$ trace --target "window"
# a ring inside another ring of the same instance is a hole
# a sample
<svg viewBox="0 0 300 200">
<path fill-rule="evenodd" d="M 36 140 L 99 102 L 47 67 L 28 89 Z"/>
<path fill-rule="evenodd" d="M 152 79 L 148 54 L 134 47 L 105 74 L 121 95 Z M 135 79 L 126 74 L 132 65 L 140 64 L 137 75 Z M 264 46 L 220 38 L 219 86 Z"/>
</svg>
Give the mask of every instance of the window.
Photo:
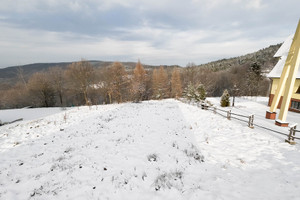
<svg viewBox="0 0 300 200">
<path fill-rule="evenodd" d="M 298 94 L 300 94 L 300 86 L 299 86 L 296 92 Z"/>
<path fill-rule="evenodd" d="M 294 101 L 292 101 L 291 104 L 291 108 L 294 109 L 300 110 L 300 102 Z"/>
</svg>

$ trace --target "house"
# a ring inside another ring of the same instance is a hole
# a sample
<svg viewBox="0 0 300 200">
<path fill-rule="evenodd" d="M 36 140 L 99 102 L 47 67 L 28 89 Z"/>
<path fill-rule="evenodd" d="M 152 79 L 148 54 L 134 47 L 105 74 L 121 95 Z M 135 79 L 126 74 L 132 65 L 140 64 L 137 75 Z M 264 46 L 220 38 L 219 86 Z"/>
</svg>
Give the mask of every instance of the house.
<svg viewBox="0 0 300 200">
<path fill-rule="evenodd" d="M 267 77 L 271 79 L 271 90 L 270 92 L 268 105 L 271 106 L 275 93 L 278 87 L 280 78 L 286 59 L 288 55 L 291 44 L 293 40 L 293 34 L 286 39 L 286 40 L 279 49 L 274 56 L 274 57 L 278 57 L 280 58 L 278 62 L 272 70 L 267 76 Z M 300 114 L 300 67 L 299 67 L 292 95 L 290 103 L 289 108 L 290 111 L 299 112 Z M 278 108 L 280 108 L 282 100 L 283 97 L 281 96 L 278 106 Z"/>
</svg>

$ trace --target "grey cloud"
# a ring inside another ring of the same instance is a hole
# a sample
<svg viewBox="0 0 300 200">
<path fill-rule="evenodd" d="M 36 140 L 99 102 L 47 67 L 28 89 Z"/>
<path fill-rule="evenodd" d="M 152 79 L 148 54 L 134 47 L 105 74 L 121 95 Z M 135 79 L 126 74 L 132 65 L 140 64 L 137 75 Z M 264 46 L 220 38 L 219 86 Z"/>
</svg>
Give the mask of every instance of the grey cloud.
<svg viewBox="0 0 300 200">
<path fill-rule="evenodd" d="M 10 1 L 2 0 L 0 20 L 0 27 L 3 31 L 2 36 L 8 40 L 0 40 L 0 44 L 4 43 L 13 51 L 15 43 L 11 42 L 9 47 L 9 41 L 14 41 L 16 36 L 5 32 L 5 27 L 12 27 L 20 34 L 24 31 L 33 31 L 32 40 L 36 37 L 39 41 L 43 41 L 43 36 L 52 44 L 70 46 L 86 43 L 89 47 L 94 43 L 93 49 L 102 52 L 100 48 L 107 48 L 107 43 L 102 47 L 104 41 L 114 41 L 115 52 L 111 50 L 112 55 L 105 57 L 118 58 L 134 58 L 138 56 L 137 49 L 144 51 L 139 54 L 149 60 L 153 58 L 163 62 L 160 64 L 179 62 L 184 65 L 185 61 L 205 62 L 223 56 L 231 56 L 265 47 L 275 41 L 280 42 L 294 31 L 299 18 L 299 10 L 300 4 L 299 0 L 288 0 L 284 1 L 278 0 L 190 0 L 186 1 L 174 0 L 145 1 L 141 0 L 105 0 L 101 1 L 93 0 L 46 0 L 42 1 L 30 0 L 25 4 L 23 0 L 14 0 L 18 4 L 14 6 Z M 234 44 L 234 50 L 225 53 L 214 51 L 212 48 L 227 49 L 223 47 L 217 48 L 225 43 Z M 123 44 L 129 44 L 134 46 L 133 51 L 126 54 L 118 51 L 119 45 L 126 51 Z M 48 38 L 46 32 L 55 33 L 55 37 Z M 188 46 L 190 50 L 187 54 L 183 53 Z M 165 59 L 158 57 L 163 51 Z M 47 48 L 48 43 L 41 43 Z M 207 48 L 207 53 L 200 48 Z M 32 37 L 29 33 L 25 37 Z M 176 58 L 181 54 L 183 58 Z M 244 44 L 236 44 L 241 41 Z M 82 52 L 76 52 L 77 56 Z M 24 37 L 24 41 L 29 39 Z"/>
<path fill-rule="evenodd" d="M 220 5 L 216 5 L 213 9 L 207 9 L 208 4 L 207 1 L 201 1 L 194 5 L 192 1 L 174 1 L 174 3 L 162 4 L 162 8 L 155 10 L 156 6 L 152 6 L 148 3 L 146 8 L 142 6 L 143 2 L 139 1 L 131 1 L 132 3 L 127 6 L 117 5 L 105 10 L 98 9 L 102 3 L 97 4 L 93 1 L 81 2 L 82 9 L 75 10 L 69 5 L 60 7 L 58 3 L 54 8 L 47 4 L 36 6 L 39 8 L 31 12 L 12 12 L 4 14 L 9 18 L 6 22 L 14 24 L 23 28 L 28 28 L 52 31 L 65 32 L 72 32 L 81 34 L 102 35 L 108 34 L 117 35 L 121 32 L 114 32 L 116 28 L 135 28 L 143 26 L 145 21 L 147 21 L 147 25 L 154 28 L 163 26 L 180 30 L 199 29 L 214 30 L 219 31 L 232 29 L 231 25 L 232 21 L 240 21 L 238 28 L 244 31 L 251 30 L 255 27 L 265 29 L 266 24 L 279 24 L 276 26 L 286 24 L 286 18 L 293 16 L 296 17 L 297 12 L 292 13 L 288 12 L 282 12 L 281 9 L 293 10 L 296 5 L 300 4 L 293 0 L 288 3 L 283 3 L 282 1 L 274 0 L 272 4 L 266 1 L 264 8 L 260 10 L 256 10 L 248 9 L 242 2 L 238 3 L 229 3 L 232 1 L 220 1 Z M 251 35 L 259 34 L 259 28 L 257 32 L 251 33 Z M 280 17 L 276 16 L 280 13 Z M 290 15 L 285 17 L 284 15 Z"/>
</svg>

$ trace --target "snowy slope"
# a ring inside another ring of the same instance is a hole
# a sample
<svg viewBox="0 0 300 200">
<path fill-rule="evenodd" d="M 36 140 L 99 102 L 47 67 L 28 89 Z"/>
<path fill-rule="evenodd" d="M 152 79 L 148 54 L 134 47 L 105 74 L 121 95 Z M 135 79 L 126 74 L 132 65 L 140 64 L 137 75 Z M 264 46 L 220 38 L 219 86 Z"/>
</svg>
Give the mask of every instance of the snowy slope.
<svg viewBox="0 0 300 200">
<path fill-rule="evenodd" d="M 300 199 L 300 151 L 298 146 L 292 146 L 269 134 L 256 129 L 250 129 L 240 123 L 222 117 L 196 107 L 173 100 L 143 102 L 138 104 L 126 104 L 84 107 L 75 108 L 39 119 L 21 122 L 0 127 L 0 199 Z"/>
</svg>

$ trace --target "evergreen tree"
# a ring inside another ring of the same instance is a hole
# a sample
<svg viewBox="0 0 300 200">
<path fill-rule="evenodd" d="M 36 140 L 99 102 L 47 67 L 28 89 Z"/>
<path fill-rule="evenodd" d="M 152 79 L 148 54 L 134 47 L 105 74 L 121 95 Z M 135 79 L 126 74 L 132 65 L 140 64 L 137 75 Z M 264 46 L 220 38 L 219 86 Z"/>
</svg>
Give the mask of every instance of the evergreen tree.
<svg viewBox="0 0 300 200">
<path fill-rule="evenodd" d="M 206 91 L 203 84 L 199 84 L 195 90 L 193 91 L 195 91 L 194 98 L 196 102 L 204 101 L 206 98 Z"/>
<path fill-rule="evenodd" d="M 220 103 L 222 107 L 226 107 L 230 106 L 230 96 L 227 89 L 225 89 L 222 96 L 221 95 L 221 99 Z"/>
<path fill-rule="evenodd" d="M 261 67 L 259 64 L 255 63 L 253 63 L 248 69 L 247 78 L 248 94 L 251 96 L 257 96 L 259 92 L 259 90 L 260 84 L 262 80 L 262 76 Z"/>
<path fill-rule="evenodd" d="M 184 91 L 184 95 L 187 99 L 191 101 L 192 100 L 197 101 L 195 102 L 199 102 L 202 101 L 206 99 L 206 91 L 203 84 L 199 84 L 196 88 L 191 82 Z"/>
<path fill-rule="evenodd" d="M 188 99 L 190 102 L 193 98 L 194 100 L 195 89 L 192 83 L 187 84 L 189 85 L 184 89 L 184 97 Z"/>
</svg>

